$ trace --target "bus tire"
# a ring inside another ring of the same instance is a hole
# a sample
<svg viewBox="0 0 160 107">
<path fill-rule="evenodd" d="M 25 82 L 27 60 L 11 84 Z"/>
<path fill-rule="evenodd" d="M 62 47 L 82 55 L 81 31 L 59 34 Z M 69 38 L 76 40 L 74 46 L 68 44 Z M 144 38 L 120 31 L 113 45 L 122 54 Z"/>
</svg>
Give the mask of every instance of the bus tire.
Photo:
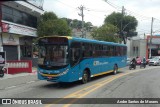
<svg viewBox="0 0 160 107">
<path fill-rule="evenodd" d="M 118 70 L 118 66 L 119 65 L 115 64 L 113 70 L 113 74 L 116 75 Z"/>
<path fill-rule="evenodd" d="M 89 81 L 89 74 L 87 70 L 84 70 L 82 77 L 82 83 L 85 84 Z"/>
</svg>

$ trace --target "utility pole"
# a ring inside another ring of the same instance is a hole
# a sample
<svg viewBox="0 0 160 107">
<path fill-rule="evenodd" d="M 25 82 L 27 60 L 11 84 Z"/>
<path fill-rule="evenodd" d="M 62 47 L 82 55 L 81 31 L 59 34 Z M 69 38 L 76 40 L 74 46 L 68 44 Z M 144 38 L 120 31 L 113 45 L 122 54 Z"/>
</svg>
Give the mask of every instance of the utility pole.
<svg viewBox="0 0 160 107">
<path fill-rule="evenodd" d="M 150 45 L 149 50 L 149 57 L 150 59 L 152 55 L 151 54 L 152 52 L 151 51 L 152 39 L 153 28 L 153 24 L 154 18 L 152 16 L 151 25 L 151 30 L 150 39 L 150 43 L 149 47 Z"/>
<path fill-rule="evenodd" d="M 144 40 L 146 37 L 145 32 L 144 34 Z"/>
<path fill-rule="evenodd" d="M 82 38 L 84 38 L 84 13 L 83 12 L 85 7 L 81 5 L 81 6 L 77 8 L 81 11 L 80 12 L 78 15 L 82 17 Z"/>
<path fill-rule="evenodd" d="M 122 8 L 122 15 L 121 24 L 120 35 L 122 38 L 124 42 L 125 45 L 126 43 L 126 42 L 123 31 L 123 21 L 125 10 L 123 5 Z"/>
</svg>

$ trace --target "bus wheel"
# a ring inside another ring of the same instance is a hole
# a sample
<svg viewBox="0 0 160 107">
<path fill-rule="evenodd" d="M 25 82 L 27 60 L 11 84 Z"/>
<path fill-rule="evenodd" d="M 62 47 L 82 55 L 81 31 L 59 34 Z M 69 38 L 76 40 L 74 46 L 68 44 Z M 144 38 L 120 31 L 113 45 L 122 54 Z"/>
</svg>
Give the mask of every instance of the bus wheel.
<svg viewBox="0 0 160 107">
<path fill-rule="evenodd" d="M 116 75 L 118 70 L 118 66 L 116 65 L 114 65 L 113 72 L 114 75 Z"/>
<path fill-rule="evenodd" d="M 88 82 L 89 78 L 89 75 L 87 71 L 86 70 L 83 72 L 82 81 L 83 85 L 84 84 Z"/>
</svg>

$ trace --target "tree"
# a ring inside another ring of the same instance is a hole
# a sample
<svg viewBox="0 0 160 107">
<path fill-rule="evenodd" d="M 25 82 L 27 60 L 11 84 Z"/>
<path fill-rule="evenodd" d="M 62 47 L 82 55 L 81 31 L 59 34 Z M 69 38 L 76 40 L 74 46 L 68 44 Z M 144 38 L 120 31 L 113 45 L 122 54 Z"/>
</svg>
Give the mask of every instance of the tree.
<svg viewBox="0 0 160 107">
<path fill-rule="evenodd" d="M 126 15 L 123 16 L 121 13 L 117 13 L 113 12 L 112 14 L 108 15 L 105 19 L 104 23 L 107 24 L 111 24 L 115 26 L 118 26 L 116 27 L 120 30 L 121 29 L 124 31 L 129 32 L 130 30 L 134 31 L 133 30 L 135 31 L 138 24 L 138 22 L 134 16 Z M 121 26 L 121 22 L 122 24 L 122 29 Z"/>
<path fill-rule="evenodd" d="M 88 22 L 84 24 L 84 28 L 85 27 L 87 31 L 90 31 L 91 27 L 93 26 L 91 22 Z"/>
<path fill-rule="evenodd" d="M 102 27 L 96 28 L 94 29 L 91 35 L 92 35 L 93 38 L 99 40 L 113 42 L 118 42 L 119 40 L 117 36 L 115 34 L 118 30 L 119 29 L 115 26 L 111 24 L 105 24 L 101 26 Z"/>
<path fill-rule="evenodd" d="M 111 24 L 115 26 L 120 29 L 121 28 L 121 24 L 122 14 L 120 13 L 116 13 L 114 12 L 112 13 L 105 18 L 104 23 L 107 24 Z"/>
<path fill-rule="evenodd" d="M 106 17 L 104 23 L 107 24 L 111 24 L 115 26 L 119 29 L 120 35 L 120 37 L 124 39 L 124 43 L 125 42 L 125 38 L 132 36 L 137 36 L 135 35 L 129 35 L 132 34 L 137 34 L 133 32 L 137 31 L 136 30 L 136 28 L 138 24 L 138 22 L 134 16 L 126 15 L 122 15 L 122 14 L 118 12 L 119 13 L 114 12 L 112 13 Z M 124 31 L 126 34 L 127 35 L 124 35 Z M 127 37 L 124 37 L 125 36 Z"/>
<path fill-rule="evenodd" d="M 72 29 L 77 28 L 81 29 L 82 27 L 82 21 L 75 19 L 74 20 L 66 18 L 62 18 L 63 20 L 67 21 L 67 23 Z M 89 28 L 93 26 L 91 22 L 84 22 L 84 28 L 88 30 L 91 29 Z"/>
<path fill-rule="evenodd" d="M 37 33 L 39 37 L 46 36 L 57 35 L 61 36 L 65 35 L 69 35 L 71 34 L 71 30 L 70 30 L 68 25 L 66 21 L 62 19 L 60 19 L 52 12 L 45 12 L 42 16 L 41 14 L 40 20 L 38 22 Z"/>
</svg>

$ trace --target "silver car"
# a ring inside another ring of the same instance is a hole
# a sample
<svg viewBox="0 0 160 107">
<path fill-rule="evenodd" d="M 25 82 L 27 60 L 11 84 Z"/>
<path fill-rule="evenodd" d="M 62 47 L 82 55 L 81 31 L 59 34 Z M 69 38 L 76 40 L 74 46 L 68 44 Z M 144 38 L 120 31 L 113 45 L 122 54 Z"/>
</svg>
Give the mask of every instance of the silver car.
<svg viewBox="0 0 160 107">
<path fill-rule="evenodd" d="M 155 66 L 160 65 L 160 58 L 152 58 L 154 59 L 150 59 L 149 64 L 149 66 L 153 65 L 157 65 Z"/>
</svg>

